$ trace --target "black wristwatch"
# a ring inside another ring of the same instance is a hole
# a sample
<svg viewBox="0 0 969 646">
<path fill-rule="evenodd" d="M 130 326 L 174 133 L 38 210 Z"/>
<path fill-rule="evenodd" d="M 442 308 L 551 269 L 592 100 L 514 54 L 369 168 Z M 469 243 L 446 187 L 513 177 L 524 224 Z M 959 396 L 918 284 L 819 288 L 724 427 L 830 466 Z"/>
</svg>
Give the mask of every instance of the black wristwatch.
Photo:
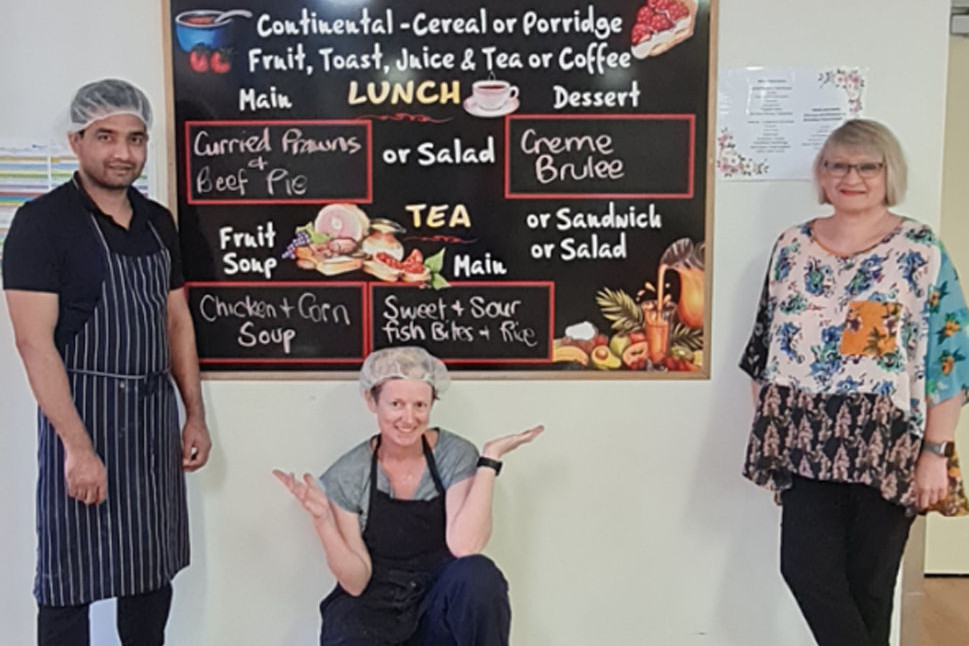
<svg viewBox="0 0 969 646">
<path fill-rule="evenodd" d="M 954 453 L 954 442 L 949 441 L 943 442 L 931 442 L 927 440 L 923 440 L 921 450 L 923 452 L 927 452 L 942 457 L 951 457 Z"/>
<path fill-rule="evenodd" d="M 499 475 L 503 464 L 500 460 L 495 460 L 487 457 L 481 456 L 477 462 L 477 467 L 486 467 L 491 468 L 495 470 L 495 476 Z"/>
</svg>

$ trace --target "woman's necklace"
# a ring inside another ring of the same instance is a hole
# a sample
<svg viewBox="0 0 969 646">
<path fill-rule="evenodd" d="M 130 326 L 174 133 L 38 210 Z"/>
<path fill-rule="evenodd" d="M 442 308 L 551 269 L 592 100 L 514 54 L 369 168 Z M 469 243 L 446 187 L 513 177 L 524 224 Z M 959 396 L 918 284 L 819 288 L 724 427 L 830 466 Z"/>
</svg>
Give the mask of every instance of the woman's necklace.
<svg viewBox="0 0 969 646">
<path fill-rule="evenodd" d="M 383 469 L 397 497 L 404 498 L 409 498 L 413 496 L 424 470 L 423 453 L 419 459 L 389 460 L 381 456 L 378 449 L 378 461 Z"/>
<path fill-rule="evenodd" d="M 896 229 L 901 219 L 887 210 L 873 222 L 865 223 L 863 227 L 853 226 L 844 226 L 844 221 L 836 216 L 815 221 L 812 227 L 812 235 L 821 246 L 834 254 L 845 257 L 865 252 L 878 244 L 888 235 Z M 860 236 L 854 235 L 860 232 Z"/>
</svg>

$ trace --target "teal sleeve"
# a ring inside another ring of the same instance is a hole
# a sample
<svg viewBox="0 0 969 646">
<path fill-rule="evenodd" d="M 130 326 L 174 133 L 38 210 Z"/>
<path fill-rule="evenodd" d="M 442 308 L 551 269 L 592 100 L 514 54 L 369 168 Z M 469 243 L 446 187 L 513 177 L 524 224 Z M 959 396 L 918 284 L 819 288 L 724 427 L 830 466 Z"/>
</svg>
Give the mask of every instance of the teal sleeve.
<svg viewBox="0 0 969 646">
<path fill-rule="evenodd" d="M 969 393 L 969 314 L 954 266 L 944 248 L 940 243 L 942 259 L 938 277 L 927 302 L 928 326 L 929 335 L 925 369 L 926 375 L 926 394 L 931 406 L 961 394 Z"/>
</svg>

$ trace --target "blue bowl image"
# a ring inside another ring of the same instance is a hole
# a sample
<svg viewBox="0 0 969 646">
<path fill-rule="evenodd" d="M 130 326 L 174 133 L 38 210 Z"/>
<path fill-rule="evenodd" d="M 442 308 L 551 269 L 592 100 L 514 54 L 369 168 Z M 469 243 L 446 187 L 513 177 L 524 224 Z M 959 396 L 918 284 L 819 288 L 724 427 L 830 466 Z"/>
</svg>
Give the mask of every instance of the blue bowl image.
<svg viewBox="0 0 969 646">
<path fill-rule="evenodd" d="M 222 47 L 230 41 L 230 30 L 234 19 L 231 18 L 217 25 L 211 24 L 215 18 L 225 12 L 219 10 L 193 10 L 180 13 L 175 18 L 175 34 L 180 48 L 186 52 L 191 52 L 196 46 L 201 45 L 211 50 L 216 50 Z"/>
</svg>

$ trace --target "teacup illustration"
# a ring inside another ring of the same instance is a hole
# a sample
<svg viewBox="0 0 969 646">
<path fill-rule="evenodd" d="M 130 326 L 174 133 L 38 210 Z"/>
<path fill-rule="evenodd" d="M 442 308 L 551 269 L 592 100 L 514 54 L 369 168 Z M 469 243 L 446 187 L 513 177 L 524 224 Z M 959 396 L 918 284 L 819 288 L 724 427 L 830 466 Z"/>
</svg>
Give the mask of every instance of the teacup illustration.
<svg viewBox="0 0 969 646">
<path fill-rule="evenodd" d="M 475 104 L 485 111 L 494 111 L 501 110 L 508 101 L 517 98 L 519 91 L 518 87 L 513 85 L 506 81 L 494 79 L 487 79 L 474 82 L 472 86 L 472 97 Z"/>
</svg>

